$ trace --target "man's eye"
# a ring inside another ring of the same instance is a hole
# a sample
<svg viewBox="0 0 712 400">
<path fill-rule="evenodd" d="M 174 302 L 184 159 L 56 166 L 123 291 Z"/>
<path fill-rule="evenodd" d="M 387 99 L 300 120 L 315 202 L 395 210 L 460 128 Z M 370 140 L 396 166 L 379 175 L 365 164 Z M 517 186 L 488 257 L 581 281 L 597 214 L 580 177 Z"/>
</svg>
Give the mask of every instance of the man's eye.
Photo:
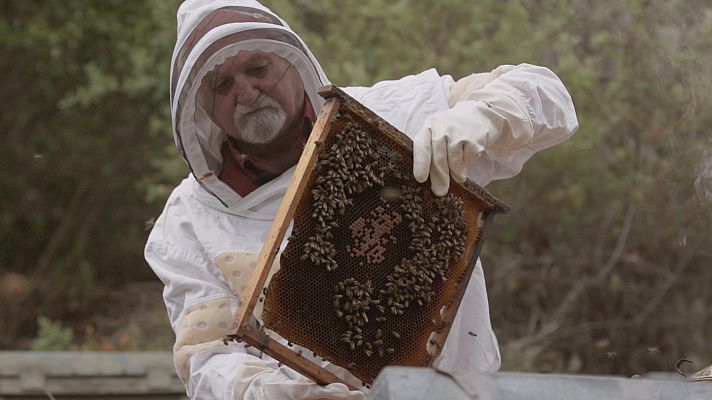
<svg viewBox="0 0 712 400">
<path fill-rule="evenodd" d="M 255 76 L 261 76 L 265 74 L 269 66 L 269 64 L 262 64 L 250 68 L 248 72 L 250 75 Z"/>
<path fill-rule="evenodd" d="M 227 77 L 223 77 L 223 78 L 218 79 L 215 84 L 215 91 L 220 94 L 224 94 L 228 92 L 230 89 L 232 83 L 232 79 Z"/>
</svg>

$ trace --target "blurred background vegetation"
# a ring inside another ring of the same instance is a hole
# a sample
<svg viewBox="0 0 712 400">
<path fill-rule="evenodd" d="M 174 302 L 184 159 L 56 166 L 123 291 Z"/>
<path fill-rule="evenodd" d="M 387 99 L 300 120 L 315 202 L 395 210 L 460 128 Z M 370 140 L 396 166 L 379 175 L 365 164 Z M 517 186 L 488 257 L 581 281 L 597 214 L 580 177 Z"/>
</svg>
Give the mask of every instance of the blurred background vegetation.
<svg viewBox="0 0 712 400">
<path fill-rule="evenodd" d="M 548 66 L 564 80 L 576 103 L 581 127 L 574 139 L 534 157 L 517 178 L 491 184 L 488 189 L 514 206 L 511 214 L 498 217 L 489 232 L 483 255 L 494 327 L 501 342 L 505 370 L 625 374 L 672 370 L 676 360 L 686 356 L 701 365 L 712 361 L 712 136 L 712 4 L 707 0 L 494 0 L 388 1 L 272 0 L 266 2 L 301 34 L 337 86 L 366 85 L 434 68 L 458 78 L 503 64 L 532 63 Z M 188 172 L 173 145 L 167 89 L 170 58 L 174 42 L 176 1 L 67 0 L 45 1 L 4 0 L 0 2 L 0 131 L 5 139 L 0 154 L 0 349 L 169 350 L 173 339 L 160 296 L 161 286 L 141 257 L 148 230 L 173 186 Z"/>
</svg>

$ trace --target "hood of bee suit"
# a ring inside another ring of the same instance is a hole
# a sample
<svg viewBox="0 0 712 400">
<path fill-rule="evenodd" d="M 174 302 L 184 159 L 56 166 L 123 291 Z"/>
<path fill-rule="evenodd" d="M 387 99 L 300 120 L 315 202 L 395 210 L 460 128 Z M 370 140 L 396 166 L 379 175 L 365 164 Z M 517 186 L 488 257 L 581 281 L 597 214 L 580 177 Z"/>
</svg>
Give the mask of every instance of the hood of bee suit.
<svg viewBox="0 0 712 400">
<path fill-rule="evenodd" d="M 221 148 L 226 136 L 212 121 L 202 107 L 197 105 L 197 95 L 200 84 L 207 73 L 242 50 L 258 50 L 275 53 L 292 63 L 301 77 L 305 91 L 317 115 L 322 109 L 324 102 L 315 92 L 328 81 L 320 65 L 300 37 L 292 31 L 286 22 L 256 1 L 242 0 L 188 0 L 180 6 L 177 14 L 178 22 L 177 40 L 172 59 L 170 77 L 170 94 L 173 130 L 177 148 L 189 167 L 196 181 L 205 191 L 201 195 L 207 202 L 228 212 L 253 218 L 268 219 L 272 218 L 277 207 L 273 205 L 282 198 L 293 172 L 293 168 L 255 190 L 244 198 L 218 179 L 222 166 Z M 261 203 L 272 203 L 269 210 L 259 210 Z"/>
</svg>

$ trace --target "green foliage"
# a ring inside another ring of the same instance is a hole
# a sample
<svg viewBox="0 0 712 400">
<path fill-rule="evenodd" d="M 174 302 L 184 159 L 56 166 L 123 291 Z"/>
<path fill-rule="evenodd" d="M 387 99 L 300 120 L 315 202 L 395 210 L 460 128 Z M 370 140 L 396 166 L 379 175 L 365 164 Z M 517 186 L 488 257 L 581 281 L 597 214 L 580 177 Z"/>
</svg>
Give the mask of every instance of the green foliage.
<svg viewBox="0 0 712 400">
<path fill-rule="evenodd" d="M 41 316 L 37 317 L 38 331 L 37 337 L 33 341 L 31 345 L 32 350 L 37 351 L 64 351 L 69 350 L 73 340 L 73 333 L 72 329 L 68 327 L 64 327 L 60 321 L 53 321 L 45 316 Z"/>
<path fill-rule="evenodd" d="M 652 369 L 671 370 L 676 359 L 689 355 L 703 362 L 710 358 L 710 312 L 689 307 L 697 302 L 708 303 L 711 295 L 699 283 L 712 279 L 709 269 L 710 205 L 695 201 L 692 186 L 709 142 L 710 115 L 693 110 L 710 108 L 710 78 L 709 33 L 712 26 L 712 9 L 687 2 L 652 2 L 602 2 L 594 9 L 572 1 L 579 15 L 586 15 L 586 23 L 577 27 L 578 45 L 569 49 L 581 63 L 574 69 L 547 63 L 561 74 L 576 101 L 581 127 L 575 139 L 534 159 L 517 178 L 489 187 L 506 199 L 516 198 L 514 217 L 499 218 L 485 251 L 490 265 L 490 298 L 508 300 L 492 301 L 495 325 L 511 327 L 500 332 L 508 368 L 560 370 L 631 374 Z M 499 282 L 512 279 L 530 284 L 513 292 Z M 496 266 L 510 264 L 503 271 Z"/>
<path fill-rule="evenodd" d="M 39 282 L 45 299 L 39 312 L 58 317 L 91 311 L 99 285 L 119 285 L 137 279 L 151 279 L 151 272 L 145 267 L 140 248 L 145 239 L 144 222 L 156 214 L 164 197 L 147 203 L 149 190 L 164 181 L 172 185 L 185 171 L 174 167 L 170 174 L 160 167 L 165 164 L 175 166 L 175 154 L 166 159 L 158 150 L 167 146 L 171 139 L 166 85 L 172 43 L 174 39 L 176 2 L 129 3 L 120 1 L 85 2 L 69 1 L 48 2 L 39 8 L 37 2 L 3 1 L 0 19 L 0 73 L 4 77 L 0 92 L 3 99 L 3 116 L 0 125 L 5 142 L 0 152 L 4 167 L 0 176 L 3 194 L 0 199 L 0 264 L 4 269 L 24 274 Z"/>
<path fill-rule="evenodd" d="M 711 145 L 712 107 L 712 7 L 707 0 L 510 0 L 383 1 L 271 0 L 266 2 L 302 36 L 337 86 L 366 85 L 385 79 L 395 79 L 433 67 L 456 78 L 492 69 L 501 64 L 533 63 L 549 67 L 561 77 L 575 100 L 581 127 L 572 140 L 535 156 L 516 178 L 491 184 L 489 189 L 513 205 L 512 214 L 495 218 L 483 254 L 493 322 L 501 343 L 505 369 L 631 374 L 670 369 L 681 356 L 710 362 L 712 337 L 712 301 L 709 239 L 712 235 L 712 206 L 695 198 L 693 185 Z M 158 215 L 169 192 L 186 171 L 172 141 L 167 89 L 170 55 L 174 44 L 177 1 L 130 2 L 65 0 L 39 3 L 16 0 L 0 3 L 0 97 L 3 103 L 0 185 L 0 268 L 31 277 L 44 299 L 34 311 L 61 321 L 87 319 L 107 290 L 153 277 L 142 259 L 145 222 Z M 28 331 L 34 324 L 33 317 L 27 319 Z"/>
</svg>

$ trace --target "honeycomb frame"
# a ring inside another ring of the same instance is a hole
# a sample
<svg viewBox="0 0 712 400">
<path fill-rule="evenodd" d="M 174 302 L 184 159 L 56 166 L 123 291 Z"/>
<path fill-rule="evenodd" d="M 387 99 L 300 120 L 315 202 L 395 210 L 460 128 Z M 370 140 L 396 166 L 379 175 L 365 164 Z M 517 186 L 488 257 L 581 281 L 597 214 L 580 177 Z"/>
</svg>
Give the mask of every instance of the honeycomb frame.
<svg viewBox="0 0 712 400">
<path fill-rule="evenodd" d="M 354 381 L 370 384 L 386 365 L 431 366 L 444 344 L 481 249 L 485 227 L 495 213 L 508 211 L 510 207 L 469 180 L 462 184 L 453 182 L 446 196 L 438 198 L 431 193 L 429 183 L 419 184 L 412 177 L 412 140 L 335 86 L 328 86 L 318 91 L 327 101 L 313 130 L 258 261 L 258 265 L 238 310 L 238 337 L 268 353 L 278 360 L 320 383 L 343 382 L 354 388 Z M 354 379 L 348 380 L 318 366 L 323 359 L 348 371 Z M 271 267 L 288 226 L 293 220 L 293 230 L 274 272 Z M 251 316 L 256 301 L 263 301 L 262 326 L 256 327 Z M 309 348 L 313 357 L 303 357 L 303 348 Z M 286 346 L 273 338 L 284 338 Z M 273 276 L 267 287 L 267 275 Z"/>
</svg>

